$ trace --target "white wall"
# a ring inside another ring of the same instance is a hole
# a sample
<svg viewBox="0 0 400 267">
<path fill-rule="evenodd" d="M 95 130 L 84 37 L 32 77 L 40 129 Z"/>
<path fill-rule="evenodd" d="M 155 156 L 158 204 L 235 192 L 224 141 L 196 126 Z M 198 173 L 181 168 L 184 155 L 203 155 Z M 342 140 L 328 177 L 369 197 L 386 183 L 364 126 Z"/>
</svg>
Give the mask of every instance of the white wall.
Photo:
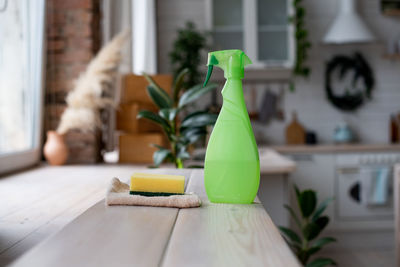
<svg viewBox="0 0 400 267">
<path fill-rule="evenodd" d="M 336 15 L 338 7 L 338 0 L 304 0 L 307 13 L 306 23 L 313 46 L 311 50 L 308 63 L 312 68 L 312 75 L 306 80 L 300 78 L 296 80 L 296 93 L 289 93 L 286 87 L 282 105 L 285 112 L 285 122 L 275 121 L 267 125 L 253 124 L 258 141 L 279 144 L 284 143 L 284 130 L 291 118 L 291 111 L 296 110 L 300 120 L 306 128 L 316 131 L 320 141 L 326 143 L 331 142 L 333 130 L 338 123 L 345 121 L 349 123 L 359 137 L 360 141 L 367 143 L 385 143 L 388 139 L 388 123 L 391 113 L 400 111 L 400 61 L 392 62 L 381 57 L 386 51 L 387 41 L 394 37 L 400 38 L 400 18 L 389 17 L 381 15 L 380 11 L 379 0 L 359 0 L 359 12 L 378 38 L 378 42 L 374 44 L 335 46 L 322 44 L 321 41 L 330 24 Z M 351 54 L 355 51 L 361 51 L 366 59 L 370 64 L 375 74 L 376 85 L 372 100 L 354 113 L 344 113 L 332 107 L 325 97 L 324 78 L 325 62 L 337 54 Z M 170 71 L 168 56 L 172 43 L 176 36 L 176 29 L 183 26 L 186 20 L 192 20 L 201 28 L 205 28 L 205 7 L 204 0 L 158 0 L 158 22 L 159 72 L 166 72 Z M 266 85 L 257 85 L 258 104 L 260 104 Z M 271 87 L 278 87 L 281 85 L 271 85 Z"/>
</svg>

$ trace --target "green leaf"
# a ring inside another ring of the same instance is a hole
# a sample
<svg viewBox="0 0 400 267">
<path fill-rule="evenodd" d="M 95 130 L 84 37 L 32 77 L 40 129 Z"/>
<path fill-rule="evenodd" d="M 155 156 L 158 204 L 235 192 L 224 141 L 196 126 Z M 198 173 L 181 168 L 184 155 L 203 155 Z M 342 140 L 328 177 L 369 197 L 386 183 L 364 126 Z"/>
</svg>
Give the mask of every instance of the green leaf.
<svg viewBox="0 0 400 267">
<path fill-rule="evenodd" d="M 148 87 L 147 85 L 147 92 L 150 97 L 153 101 L 160 109 L 169 108 L 171 107 L 171 101 L 167 98 L 161 94 L 159 92 L 153 85 L 149 85 Z"/>
<path fill-rule="evenodd" d="M 144 118 L 149 120 L 159 125 L 163 128 L 166 133 L 169 133 L 171 129 L 167 121 L 157 114 L 150 111 L 145 110 L 142 110 L 138 113 L 137 118 L 139 119 Z"/>
<path fill-rule="evenodd" d="M 154 152 L 153 157 L 153 161 L 155 166 L 158 167 L 167 157 L 172 156 L 172 154 L 170 150 L 164 148 Z"/>
<path fill-rule="evenodd" d="M 291 207 L 286 204 L 284 206 L 289 212 L 299 228 L 301 228 L 301 223 L 299 219 Z"/>
<path fill-rule="evenodd" d="M 321 202 L 316 210 L 316 211 L 313 216 L 312 219 L 314 221 L 319 218 L 326 208 L 328 204 L 332 201 L 333 201 L 333 197 L 325 199 L 323 202 Z"/>
<path fill-rule="evenodd" d="M 181 71 L 180 71 L 175 80 L 173 88 L 173 99 L 175 104 L 177 104 L 179 98 L 179 94 L 183 87 L 184 81 L 185 76 L 189 73 L 189 69 L 187 68 L 185 68 Z"/>
<path fill-rule="evenodd" d="M 318 218 L 315 222 L 311 222 L 306 225 L 305 226 L 303 229 L 303 234 L 306 239 L 310 241 L 316 238 L 320 233 L 327 225 L 329 222 L 329 218 L 326 216 L 325 216 Z"/>
<path fill-rule="evenodd" d="M 178 112 L 178 110 L 174 108 L 166 108 L 164 109 L 160 109 L 158 113 L 162 118 L 168 121 L 170 121 L 172 122 L 175 118 Z"/>
<path fill-rule="evenodd" d="M 178 153 L 177 154 L 177 158 L 184 159 L 182 160 L 188 159 L 190 158 L 190 154 L 185 150 L 187 149 L 180 149 Z"/>
<path fill-rule="evenodd" d="M 183 131 L 181 132 L 182 136 L 184 139 L 184 143 L 189 144 L 195 143 L 201 137 L 208 133 L 204 127 L 195 127 L 193 128 L 187 128 Z"/>
<path fill-rule="evenodd" d="M 310 256 L 315 253 L 322 249 L 323 246 L 329 243 L 334 242 L 337 240 L 331 237 L 324 237 L 326 238 L 322 238 L 315 241 L 312 246 L 308 249 L 307 250 L 307 254 Z"/>
<path fill-rule="evenodd" d="M 316 207 L 316 194 L 314 191 L 310 190 L 306 190 L 302 192 L 301 193 L 299 199 L 300 209 L 303 216 L 303 217 L 308 218 L 314 211 Z"/>
<path fill-rule="evenodd" d="M 320 239 L 319 239 L 314 242 L 312 246 L 313 247 L 322 247 L 327 244 L 329 243 L 336 242 L 336 239 L 331 237 L 325 237 Z"/>
<path fill-rule="evenodd" d="M 183 93 L 179 101 L 178 107 L 180 108 L 194 101 L 200 97 L 201 96 L 209 92 L 217 87 L 217 85 L 215 84 L 210 84 L 204 87 L 200 84 L 199 84 L 186 91 L 187 92 Z"/>
<path fill-rule="evenodd" d="M 216 124 L 215 123 L 217 119 L 218 115 L 214 114 L 210 114 L 206 112 L 197 112 L 190 114 L 182 121 L 181 125 L 181 129 L 189 127 L 199 127 Z"/>
<path fill-rule="evenodd" d="M 327 258 L 318 258 L 314 260 L 306 265 L 305 267 L 321 267 L 331 265 L 337 265 L 336 262 L 331 259 Z"/>
<path fill-rule="evenodd" d="M 315 223 L 320 227 L 321 231 L 328 225 L 329 221 L 329 217 L 325 216 L 321 216 L 323 217 L 319 217 L 317 220 L 316 219 L 314 223 Z"/>
<path fill-rule="evenodd" d="M 166 91 L 159 86 L 150 76 L 145 73 L 143 73 L 143 74 L 146 79 L 150 84 L 153 88 L 154 87 L 159 96 L 159 97 L 163 99 L 165 103 L 168 103 L 168 106 L 166 107 L 172 107 L 172 100 Z"/>
<path fill-rule="evenodd" d="M 304 226 L 303 231 L 302 229 L 303 234 L 306 239 L 306 240 L 310 241 L 317 237 L 318 235 L 321 231 L 320 227 L 316 223 L 312 222 Z"/>
<path fill-rule="evenodd" d="M 322 247 L 311 247 L 307 249 L 306 252 L 309 257 L 319 251 Z"/>
<path fill-rule="evenodd" d="M 279 226 L 280 231 L 286 236 L 293 242 L 299 244 L 301 244 L 301 242 L 300 238 L 297 233 L 290 229 L 282 226 Z"/>
</svg>

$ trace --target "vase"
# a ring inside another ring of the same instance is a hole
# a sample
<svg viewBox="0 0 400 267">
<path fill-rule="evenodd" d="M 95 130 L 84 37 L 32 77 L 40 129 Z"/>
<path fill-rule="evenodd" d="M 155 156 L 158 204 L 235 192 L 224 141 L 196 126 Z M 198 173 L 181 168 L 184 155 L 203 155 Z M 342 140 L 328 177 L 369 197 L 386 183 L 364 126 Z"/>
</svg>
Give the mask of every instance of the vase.
<svg viewBox="0 0 400 267">
<path fill-rule="evenodd" d="M 43 152 L 46 159 L 48 161 L 50 165 L 63 165 L 67 161 L 68 155 L 68 148 L 64 140 L 64 136 L 60 134 L 55 131 L 48 131 L 47 134 L 47 139 L 43 149 Z"/>
</svg>

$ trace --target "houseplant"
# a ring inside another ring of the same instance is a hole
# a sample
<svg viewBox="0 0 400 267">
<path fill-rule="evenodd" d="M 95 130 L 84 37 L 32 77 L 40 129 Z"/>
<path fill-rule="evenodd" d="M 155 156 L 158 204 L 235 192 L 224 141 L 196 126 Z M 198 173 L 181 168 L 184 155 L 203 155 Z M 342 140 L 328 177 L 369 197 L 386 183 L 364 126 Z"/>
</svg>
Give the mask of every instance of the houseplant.
<svg viewBox="0 0 400 267">
<path fill-rule="evenodd" d="M 295 61 L 293 71 L 293 76 L 302 76 L 306 78 L 310 75 L 311 71 L 310 67 L 306 65 L 306 61 L 308 57 L 308 51 L 311 47 L 311 43 L 308 37 L 308 31 L 305 27 L 304 19 L 306 14 L 306 9 L 303 7 L 302 2 L 304 0 L 294 0 L 292 4 L 294 11 L 294 15 L 289 17 L 289 21 L 293 24 L 294 28 L 295 48 L 296 53 L 295 56 Z M 292 81 L 290 85 L 290 90 L 293 91 L 295 90 L 294 82 Z"/>
<path fill-rule="evenodd" d="M 179 118 L 184 112 L 188 104 L 192 103 L 201 96 L 216 88 L 216 84 L 210 84 L 204 88 L 201 84 L 193 86 L 182 93 L 184 86 L 184 82 L 185 76 L 189 74 L 189 69 L 183 69 L 177 76 L 173 84 L 172 95 L 170 95 L 163 89 L 148 75 L 144 74 L 150 85 L 147 88 L 147 92 L 154 103 L 159 109 L 158 114 L 147 110 L 141 110 L 136 117 L 147 119 L 159 125 L 163 130 L 169 142 L 169 147 L 164 147 L 155 145 L 158 149 L 153 155 L 154 166 L 157 167 L 163 162 L 173 162 L 177 168 L 183 168 L 183 161 L 189 158 L 188 146 L 194 143 L 207 133 L 206 126 L 214 124 L 217 118 L 217 114 L 211 114 L 206 111 L 198 111 L 192 112 L 183 118 Z"/>
<path fill-rule="evenodd" d="M 171 64 L 173 68 L 174 75 L 175 79 L 184 68 L 188 69 L 188 73 L 186 76 L 184 83 L 184 88 L 189 88 L 200 82 L 198 77 L 201 77 L 198 70 L 199 62 L 201 62 L 201 52 L 206 46 L 206 37 L 204 33 L 199 32 L 193 22 L 187 22 L 185 28 L 178 30 L 178 34 L 177 38 L 174 42 L 173 46 L 173 50 L 169 54 Z"/>
<path fill-rule="evenodd" d="M 315 191 L 309 190 L 300 191 L 295 185 L 294 187 L 298 206 L 301 217 L 299 218 L 291 207 L 287 205 L 284 206 L 289 212 L 299 231 L 299 233 L 291 229 L 284 227 L 279 227 L 283 235 L 301 263 L 307 267 L 319 267 L 337 264 L 330 258 L 317 258 L 309 262 L 311 256 L 322 249 L 323 246 L 336 241 L 333 237 L 325 237 L 318 239 L 317 238 L 329 223 L 329 217 L 323 214 L 323 213 L 328 205 L 333 199 L 329 198 L 323 201 L 317 206 L 317 196 Z"/>
</svg>

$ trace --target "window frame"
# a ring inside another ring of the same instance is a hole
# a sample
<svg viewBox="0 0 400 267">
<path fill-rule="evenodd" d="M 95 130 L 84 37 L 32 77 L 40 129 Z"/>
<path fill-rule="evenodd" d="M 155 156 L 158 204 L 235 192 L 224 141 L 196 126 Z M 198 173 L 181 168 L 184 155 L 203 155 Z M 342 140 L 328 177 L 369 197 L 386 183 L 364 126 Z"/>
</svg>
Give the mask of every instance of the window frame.
<svg viewBox="0 0 400 267">
<path fill-rule="evenodd" d="M 32 147 L 25 150 L 1 154 L 0 155 L 0 174 L 2 174 L 18 170 L 32 166 L 38 163 L 41 158 L 41 141 L 43 125 L 43 102 L 45 78 L 46 56 L 46 35 L 45 31 L 46 23 L 46 1 L 42 0 L 32 1 L 26 0 L 29 5 L 29 8 L 37 8 L 38 16 L 42 18 L 38 23 L 43 25 L 38 25 L 33 23 L 29 23 L 28 27 L 31 34 L 33 35 L 38 34 L 42 36 L 38 40 L 38 46 L 40 53 L 35 53 L 32 59 L 31 66 L 38 67 L 37 76 L 33 77 L 33 81 L 38 85 L 34 87 L 33 99 L 31 103 L 33 112 L 35 113 L 32 117 L 31 125 L 32 129 Z"/>
</svg>

